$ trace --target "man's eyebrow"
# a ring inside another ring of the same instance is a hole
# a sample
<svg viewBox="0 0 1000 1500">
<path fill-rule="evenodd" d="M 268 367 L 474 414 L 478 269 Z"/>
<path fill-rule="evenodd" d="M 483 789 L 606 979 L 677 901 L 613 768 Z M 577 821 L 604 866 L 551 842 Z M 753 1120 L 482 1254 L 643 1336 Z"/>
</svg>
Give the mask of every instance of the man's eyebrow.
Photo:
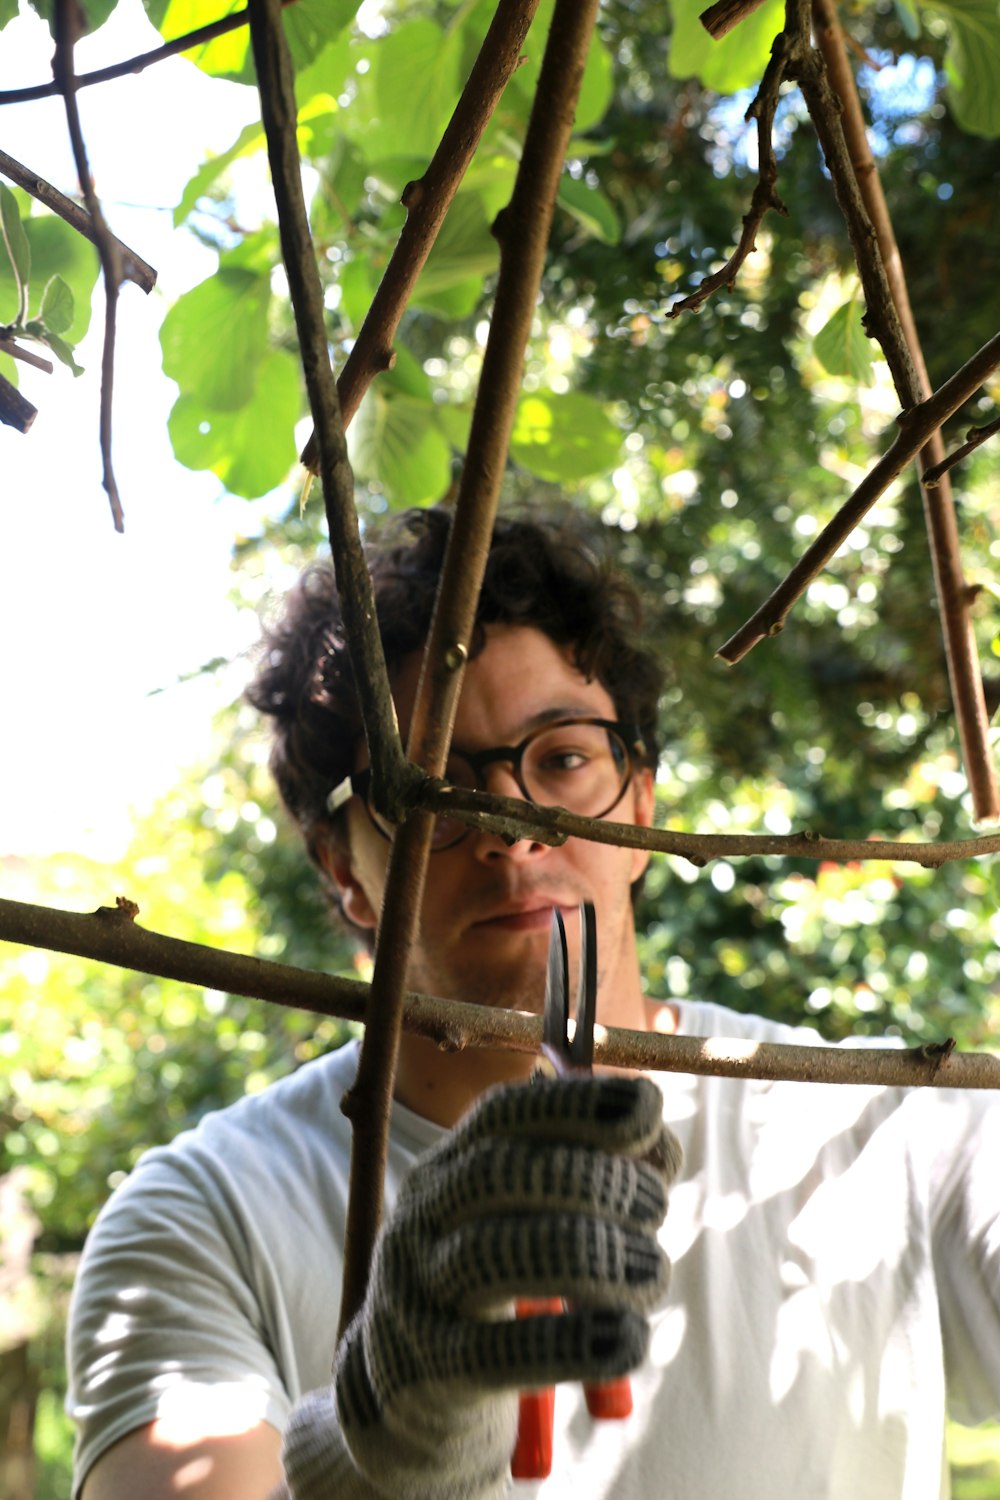
<svg viewBox="0 0 1000 1500">
<path fill-rule="evenodd" d="M 514 737 L 513 743 L 517 744 L 536 729 L 565 720 L 580 720 L 604 717 L 596 712 L 594 705 L 578 702 L 548 706 L 522 720 L 517 730 L 511 732 Z M 452 748 L 461 755 L 464 747 L 456 742 Z"/>
</svg>

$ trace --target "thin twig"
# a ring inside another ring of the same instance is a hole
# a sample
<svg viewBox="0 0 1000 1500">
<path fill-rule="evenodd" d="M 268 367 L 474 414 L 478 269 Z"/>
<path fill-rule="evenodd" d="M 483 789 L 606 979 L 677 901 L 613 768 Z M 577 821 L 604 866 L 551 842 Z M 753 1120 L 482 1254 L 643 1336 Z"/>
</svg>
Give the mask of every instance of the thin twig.
<svg viewBox="0 0 1000 1500">
<path fill-rule="evenodd" d="M 942 476 L 967 457 L 1000 431 L 1000 416 L 992 422 L 981 427 L 971 427 L 966 434 L 966 441 L 958 448 L 923 473 L 922 482 L 926 490 L 938 487 Z"/>
<path fill-rule="evenodd" d="M 672 320 L 686 311 L 697 311 L 710 296 L 723 287 L 731 288 L 742 265 L 756 246 L 756 235 L 769 209 L 787 217 L 787 209 L 777 191 L 778 170 L 773 144 L 773 125 L 782 82 L 786 75 L 793 49 L 793 34 L 789 28 L 789 19 L 798 0 L 788 0 L 786 12 L 786 28 L 775 40 L 759 89 L 744 118 L 756 120 L 758 139 L 758 178 L 747 212 L 744 216 L 742 233 L 734 253 L 720 270 L 705 277 L 694 292 L 673 303 L 666 314 Z"/>
<path fill-rule="evenodd" d="M 0 174 L 11 180 L 67 222 L 94 245 L 98 245 L 97 234 L 89 214 L 42 177 L 0 150 Z M 135 283 L 148 293 L 156 284 L 157 272 L 121 241 L 112 236 L 120 258 L 122 277 Z"/>
<path fill-rule="evenodd" d="M 903 268 L 876 164 L 868 144 L 862 108 L 833 0 L 812 0 L 818 46 L 799 76 L 804 97 L 824 148 L 838 198 L 845 211 L 868 304 L 867 321 L 883 349 L 903 408 L 917 405 L 932 391 L 909 298 Z M 980 821 L 1000 818 L 1000 790 L 989 741 L 989 721 L 970 607 L 972 595 L 963 573 L 957 523 L 949 479 L 945 478 L 933 492 L 921 488 L 956 721 L 975 814 Z M 921 471 L 945 459 L 943 438 L 936 428 L 917 461 Z M 851 209 L 856 197 L 862 202 L 863 218 Z M 887 291 L 889 306 L 883 305 L 883 283 Z"/>
<path fill-rule="evenodd" d="M 123 514 L 112 462 L 112 410 L 116 313 L 122 270 L 118 242 L 107 227 L 92 183 L 75 93 L 74 46 L 81 19 L 77 0 L 56 0 L 54 16 L 55 32 L 55 51 L 52 64 L 54 80 L 63 96 L 69 132 L 80 185 L 92 225 L 103 272 L 105 295 L 105 324 L 103 345 L 100 417 L 100 442 L 103 465 L 103 483 L 109 499 L 115 529 L 120 533 L 124 530 Z"/>
<path fill-rule="evenodd" d="M 373 769 L 389 786 L 403 780 L 406 771 L 379 634 L 371 581 L 365 564 L 353 498 L 353 479 L 325 335 L 323 295 L 305 207 L 297 145 L 294 75 L 282 24 L 280 0 L 250 0 L 249 23 L 278 215 L 282 248 L 317 441 L 320 473 L 352 664 L 364 716 Z M 344 1297 L 348 1296 L 347 1267 L 352 1265 L 351 1295 L 362 1297 L 381 1208 L 389 1103 L 379 1117 L 364 1122 L 371 1133 L 360 1147 L 355 1123 L 345 1260 Z M 365 1037 L 376 1041 L 385 1023 L 379 1013 L 383 988 L 390 1008 L 402 993 L 405 971 L 390 974 L 377 959 Z M 356 1164 L 359 1148 L 364 1156 L 369 1179 L 356 1188 Z M 413 865 L 419 883 L 422 867 L 416 850 Z M 404 879 L 412 872 L 405 866 L 399 874 Z"/>
<path fill-rule="evenodd" d="M 401 199 L 408 216 L 337 383 L 344 426 L 348 427 L 372 379 L 392 365 L 394 357 L 392 346 L 398 325 L 452 201 L 500 97 L 521 58 L 521 49 L 540 0 L 501 0 L 450 121 L 422 178 L 406 186 Z M 311 433 L 300 458 L 309 471 L 316 472 L 316 439 Z"/>
<path fill-rule="evenodd" d="M 14 359 L 23 362 L 48 374 L 52 374 L 54 369 L 52 362 L 17 344 L 13 338 L 0 336 L 0 352 L 5 354 Z"/>
<path fill-rule="evenodd" d="M 343 609 L 348 647 L 374 771 L 391 785 L 403 775 L 403 756 L 381 643 L 374 627 L 376 615 L 373 591 L 361 543 L 354 503 L 353 481 L 327 348 L 322 291 L 304 203 L 297 143 L 293 72 L 281 23 L 281 0 L 250 6 L 250 25 L 282 245 L 308 397 L 320 443 L 320 467 L 330 540 Z"/>
<path fill-rule="evenodd" d="M 160 46 L 115 64 L 77 76 L 76 81 L 77 90 L 141 72 L 147 67 L 189 50 L 239 28 L 247 23 L 247 11 L 244 9 L 192 30 Z M 60 90 L 55 81 L 44 84 L 0 92 L 0 105 L 29 102 L 58 94 Z M 284 5 L 293 4 L 296 0 L 281 0 Z"/>
<path fill-rule="evenodd" d="M 891 863 L 911 862 L 925 868 L 937 868 L 945 864 L 1000 853 L 1000 834 L 942 842 L 890 841 L 877 834 L 850 839 L 829 838 L 810 828 L 790 835 L 754 834 L 693 834 L 583 817 L 560 808 L 544 808 L 516 799 L 450 786 L 430 780 L 418 791 L 422 805 L 512 841 L 527 838 L 558 846 L 572 836 L 606 844 L 681 856 L 699 868 L 716 859 L 776 857 L 822 863 L 884 862 Z"/>
<path fill-rule="evenodd" d="M 326 975 L 161 935 L 138 926 L 136 904 L 119 898 L 117 906 L 83 914 L 0 899 L 0 940 L 70 954 L 137 972 L 323 1015 L 358 1021 L 365 1015 L 368 986 L 359 981 Z M 700 1038 L 597 1026 L 594 1060 L 598 1065 L 736 1078 L 891 1087 L 925 1086 L 981 1089 L 1000 1087 L 1000 1057 L 991 1053 L 961 1053 L 944 1044 L 903 1048 L 839 1047 L 750 1042 L 744 1039 Z M 402 1021 L 407 1031 L 430 1039 L 449 1052 L 486 1047 L 538 1054 L 541 1042 L 541 1017 L 416 994 L 405 995 Z"/>
<path fill-rule="evenodd" d="M 1000 367 L 1000 334 L 996 335 L 932 396 L 900 415 L 902 431 L 881 459 L 871 469 L 847 501 L 822 531 L 770 596 L 716 653 L 731 665 L 739 661 L 761 640 L 780 631 L 793 604 L 834 556 L 869 509 L 898 474 L 924 449 L 930 434 L 935 431 L 976 392 L 993 371 Z"/>
<path fill-rule="evenodd" d="M 766 0 L 717 0 L 714 4 L 700 14 L 699 19 L 706 31 L 716 40 L 720 40 L 748 16 L 757 10 Z"/>
<path fill-rule="evenodd" d="M 6 377 L 0 375 L 0 423 L 14 428 L 22 433 L 27 433 L 37 414 L 37 410 Z"/>
<path fill-rule="evenodd" d="M 410 727 L 408 753 L 415 763 L 434 773 L 444 768 L 462 675 L 492 529 L 561 172 L 599 0 L 557 0 L 511 200 L 494 227 L 501 246 L 500 271 L 463 472 Z M 393 841 L 379 930 L 371 1010 L 379 1025 L 367 1027 L 356 1081 L 344 1106 L 355 1126 L 341 1319 L 341 1332 L 362 1300 L 382 1203 L 382 1174 L 392 1089 L 401 1031 L 405 979 L 420 910 L 433 818 L 419 810 L 408 818 Z M 384 989 L 374 996 L 381 966 L 387 975 Z"/>
</svg>

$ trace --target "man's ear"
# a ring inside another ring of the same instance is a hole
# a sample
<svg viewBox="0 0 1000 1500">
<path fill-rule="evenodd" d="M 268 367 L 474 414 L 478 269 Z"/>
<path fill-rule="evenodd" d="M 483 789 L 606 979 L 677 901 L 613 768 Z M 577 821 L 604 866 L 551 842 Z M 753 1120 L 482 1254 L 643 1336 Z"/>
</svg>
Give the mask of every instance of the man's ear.
<svg viewBox="0 0 1000 1500">
<path fill-rule="evenodd" d="M 634 798 L 634 813 L 632 821 L 639 827 L 652 827 L 655 806 L 655 785 L 652 771 L 647 766 L 638 770 L 633 778 Z M 632 851 L 631 882 L 635 882 L 645 870 L 649 862 L 650 854 L 649 850 L 637 849 Z"/>
<path fill-rule="evenodd" d="M 344 840 L 325 837 L 317 843 L 317 856 L 325 874 L 337 888 L 344 916 L 359 928 L 374 930 L 379 916 L 356 873 L 348 844 Z"/>
</svg>

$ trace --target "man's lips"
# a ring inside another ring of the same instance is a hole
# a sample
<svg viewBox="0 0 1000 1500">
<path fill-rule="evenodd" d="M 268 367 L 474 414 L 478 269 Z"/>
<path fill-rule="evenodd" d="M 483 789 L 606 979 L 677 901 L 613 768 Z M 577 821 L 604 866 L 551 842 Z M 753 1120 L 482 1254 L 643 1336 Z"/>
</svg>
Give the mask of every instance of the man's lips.
<svg viewBox="0 0 1000 1500">
<path fill-rule="evenodd" d="M 568 908 L 568 903 L 547 899 L 506 905 L 477 920 L 472 925 L 475 931 L 491 930 L 506 932 L 520 932 L 549 931 L 553 907 Z"/>
</svg>

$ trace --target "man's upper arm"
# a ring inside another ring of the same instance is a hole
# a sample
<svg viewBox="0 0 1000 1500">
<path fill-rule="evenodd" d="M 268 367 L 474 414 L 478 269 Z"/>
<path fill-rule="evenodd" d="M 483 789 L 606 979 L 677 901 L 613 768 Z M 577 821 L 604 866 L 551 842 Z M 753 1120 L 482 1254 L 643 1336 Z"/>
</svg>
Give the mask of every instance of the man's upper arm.
<svg viewBox="0 0 1000 1500">
<path fill-rule="evenodd" d="M 191 1429 L 184 1433 L 161 1420 L 133 1430 L 101 1455 L 86 1476 L 79 1500 L 119 1500 L 133 1496 L 146 1500 L 244 1500 L 264 1500 L 284 1493 L 280 1460 L 281 1436 L 273 1426 L 263 1421 L 242 1432 L 221 1434 Z"/>
</svg>

